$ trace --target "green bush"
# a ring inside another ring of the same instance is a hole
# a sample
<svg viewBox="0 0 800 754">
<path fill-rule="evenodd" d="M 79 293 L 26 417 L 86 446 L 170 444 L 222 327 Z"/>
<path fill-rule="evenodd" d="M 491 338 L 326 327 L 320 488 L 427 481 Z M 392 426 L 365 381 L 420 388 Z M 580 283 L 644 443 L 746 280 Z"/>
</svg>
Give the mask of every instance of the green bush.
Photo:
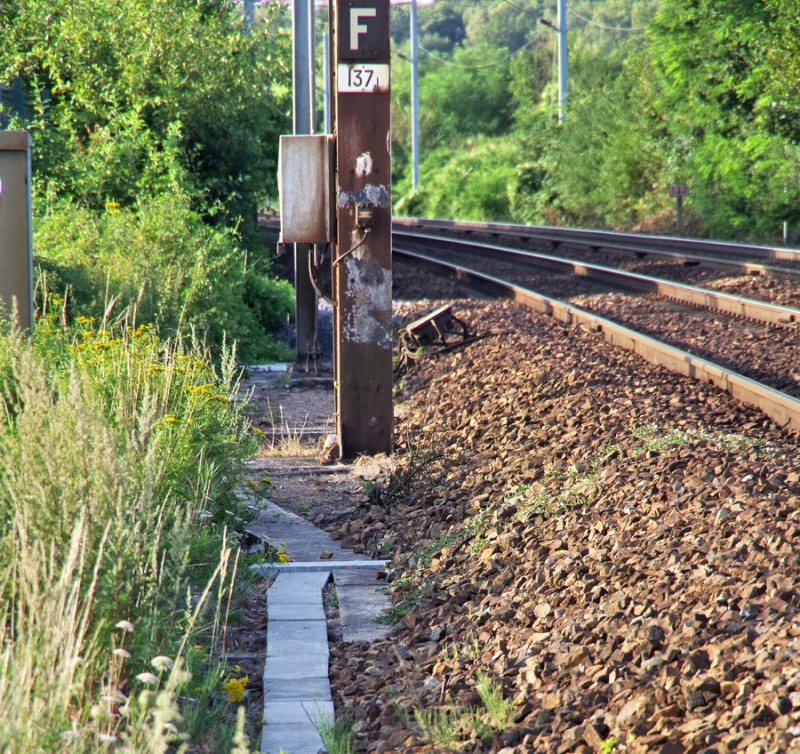
<svg viewBox="0 0 800 754">
<path fill-rule="evenodd" d="M 135 204 L 143 193 L 160 193 L 159 171 L 150 172 L 160 152 L 177 159 L 193 186 L 195 207 L 215 206 L 228 226 L 243 222 L 250 233 L 259 201 L 274 190 L 278 134 L 289 130 L 288 35 L 279 33 L 274 22 L 278 9 L 266 9 L 251 34 L 243 34 L 241 9 L 226 0 L 196 3 L 167 0 L 72 0 L 69 4 L 40 0 L 9 0 L 0 5 L 0 83 L 20 76 L 30 97 L 36 131 L 34 151 L 36 189 L 40 195 L 72 196 L 83 205 L 101 210 L 105 201 L 114 200 L 126 206 Z"/>
<path fill-rule="evenodd" d="M 57 202 L 37 225 L 35 236 L 35 255 L 45 278 L 39 290 L 66 296 L 68 317 L 81 316 L 104 320 L 109 310 L 118 314 L 131 307 L 137 323 L 154 323 L 166 335 L 192 332 L 218 354 L 223 342 L 236 343 L 240 359 L 245 362 L 268 356 L 276 350 L 272 338 L 292 309 L 291 287 L 271 280 L 246 266 L 244 256 L 233 233 L 208 226 L 190 206 L 190 200 L 178 190 L 142 200 L 135 209 L 115 206 L 113 201 L 102 215 L 68 202 Z"/>
<path fill-rule="evenodd" d="M 521 156 L 517 142 L 510 138 L 496 138 L 480 137 L 467 141 L 463 148 L 455 150 L 441 149 L 429 155 L 421 166 L 421 189 L 414 194 L 408 193 L 396 203 L 397 214 L 469 220 L 506 220 L 510 218 L 510 191 Z M 398 186 L 397 194 L 401 196 L 409 187 L 406 181 Z M 459 191 L 453 191 L 452 186 L 459 186 Z"/>
</svg>

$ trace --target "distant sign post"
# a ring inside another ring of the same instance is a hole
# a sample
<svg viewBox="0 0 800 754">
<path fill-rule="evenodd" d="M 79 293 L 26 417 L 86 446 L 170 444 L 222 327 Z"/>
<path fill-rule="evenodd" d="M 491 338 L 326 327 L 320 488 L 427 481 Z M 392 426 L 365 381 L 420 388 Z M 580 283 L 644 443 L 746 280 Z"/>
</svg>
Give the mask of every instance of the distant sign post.
<svg viewBox="0 0 800 754">
<path fill-rule="evenodd" d="M 391 285 L 391 188 L 389 63 L 390 57 L 389 0 L 336 0 L 335 100 L 337 232 L 333 269 L 336 344 L 335 365 L 337 431 L 343 458 L 391 452 L 393 427 Z"/>
<path fill-rule="evenodd" d="M 670 196 L 676 198 L 676 209 L 677 231 L 681 235 L 683 231 L 682 208 L 683 197 L 688 196 L 689 192 L 689 187 L 687 184 L 679 183 L 669 184 L 668 191 Z"/>
<path fill-rule="evenodd" d="M 0 318 L 10 318 L 13 312 L 17 326 L 29 333 L 33 331 L 33 276 L 31 208 L 31 153 L 32 139 L 27 131 L 0 131 Z"/>
</svg>

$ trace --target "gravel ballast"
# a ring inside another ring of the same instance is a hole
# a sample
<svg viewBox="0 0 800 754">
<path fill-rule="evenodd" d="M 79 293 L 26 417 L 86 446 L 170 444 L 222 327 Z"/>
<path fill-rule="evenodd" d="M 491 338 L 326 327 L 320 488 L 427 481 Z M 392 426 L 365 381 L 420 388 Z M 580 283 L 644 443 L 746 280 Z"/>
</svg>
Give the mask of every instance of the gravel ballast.
<svg viewBox="0 0 800 754">
<path fill-rule="evenodd" d="M 799 580 L 800 482 L 797 441 L 754 409 L 740 405 L 721 392 L 666 372 L 601 342 L 595 335 L 555 323 L 514 304 L 460 301 L 454 310 L 478 333 L 498 333 L 456 351 L 418 362 L 397 386 L 397 467 L 356 511 L 357 524 L 330 516 L 328 528 L 374 557 L 391 557 L 395 625 L 388 639 L 374 643 L 334 644 L 331 649 L 331 677 L 337 713 L 354 721 L 359 751 L 416 752 L 439 750 L 415 721 L 415 709 L 455 719 L 453 748 L 478 752 L 651 752 L 758 752 L 800 750 Z M 467 709 L 484 709 L 476 684 L 481 670 L 513 705 L 513 718 L 498 728 L 483 712 L 483 726 L 468 723 Z M 429 302 L 400 308 L 410 319 L 440 302 Z"/>
</svg>

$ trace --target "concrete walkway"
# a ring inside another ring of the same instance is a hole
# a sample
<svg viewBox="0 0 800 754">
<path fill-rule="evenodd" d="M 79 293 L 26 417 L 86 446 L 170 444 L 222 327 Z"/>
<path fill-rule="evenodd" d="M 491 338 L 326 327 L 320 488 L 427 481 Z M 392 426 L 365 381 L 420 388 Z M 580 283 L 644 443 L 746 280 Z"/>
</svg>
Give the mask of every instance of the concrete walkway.
<svg viewBox="0 0 800 754">
<path fill-rule="evenodd" d="M 329 658 L 327 627 L 321 591 L 332 576 L 336 587 L 344 641 L 369 641 L 386 635 L 388 627 L 375 623 L 374 619 L 391 606 L 389 598 L 382 588 L 385 583 L 376 579 L 376 572 L 383 569 L 385 561 L 373 561 L 342 547 L 325 532 L 307 521 L 270 503 L 264 513 L 250 528 L 254 534 L 277 544 L 292 558 L 292 563 L 257 566 L 257 570 L 273 573 L 277 578 L 267 593 L 267 649 L 264 674 L 264 724 L 260 751 L 265 754 L 318 754 L 324 747 L 319 731 L 320 723 L 333 723 L 334 715 L 328 671 Z M 321 553 L 331 554 L 330 558 L 320 559 Z"/>
</svg>

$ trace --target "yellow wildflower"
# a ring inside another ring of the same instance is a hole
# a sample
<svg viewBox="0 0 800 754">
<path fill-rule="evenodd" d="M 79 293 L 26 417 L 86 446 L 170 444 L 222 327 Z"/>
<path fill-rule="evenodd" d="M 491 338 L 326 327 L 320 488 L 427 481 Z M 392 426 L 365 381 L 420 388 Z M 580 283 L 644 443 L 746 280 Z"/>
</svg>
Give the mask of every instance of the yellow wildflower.
<svg viewBox="0 0 800 754">
<path fill-rule="evenodd" d="M 197 385 L 191 385 L 186 387 L 186 391 L 192 394 L 206 395 L 216 390 L 216 386 L 213 384 L 207 383 L 209 384 Z"/>
<path fill-rule="evenodd" d="M 228 701 L 231 703 L 240 703 L 244 701 L 245 695 L 245 690 L 250 677 L 245 676 L 241 678 L 231 678 L 223 684 L 222 688 L 228 695 Z"/>
</svg>

